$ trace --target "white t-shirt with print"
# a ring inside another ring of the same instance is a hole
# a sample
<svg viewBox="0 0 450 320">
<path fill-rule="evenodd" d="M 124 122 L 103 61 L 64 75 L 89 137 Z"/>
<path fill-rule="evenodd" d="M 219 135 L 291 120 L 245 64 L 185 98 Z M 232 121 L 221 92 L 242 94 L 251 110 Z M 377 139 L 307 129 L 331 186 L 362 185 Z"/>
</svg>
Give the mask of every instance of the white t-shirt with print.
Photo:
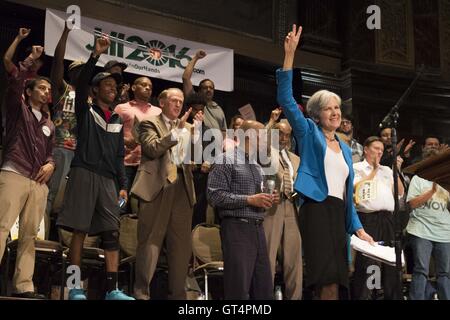
<svg viewBox="0 0 450 320">
<path fill-rule="evenodd" d="M 433 197 L 420 207 L 412 210 L 408 224 L 406 228 L 407 232 L 418 237 L 437 242 L 450 243 L 450 213 L 448 209 L 448 204 L 450 197 L 449 192 L 438 185 L 438 188 Z M 432 189 L 433 182 L 414 176 L 410 184 L 407 199 L 408 202 L 413 199 Z"/>
</svg>

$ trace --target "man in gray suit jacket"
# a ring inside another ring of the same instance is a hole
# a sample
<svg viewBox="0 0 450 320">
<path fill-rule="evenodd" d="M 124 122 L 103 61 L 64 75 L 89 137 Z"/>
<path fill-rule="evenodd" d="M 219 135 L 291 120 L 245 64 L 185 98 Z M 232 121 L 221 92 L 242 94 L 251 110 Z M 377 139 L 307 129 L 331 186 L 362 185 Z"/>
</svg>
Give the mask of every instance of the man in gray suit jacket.
<svg viewBox="0 0 450 320">
<path fill-rule="evenodd" d="M 182 109 L 184 98 L 182 91 L 175 88 L 167 89 L 167 94 L 161 103 L 162 111 L 160 115 L 149 118 L 139 124 L 138 134 L 142 149 L 142 159 L 131 191 L 139 200 L 138 227 L 138 243 L 136 255 L 136 275 L 134 291 L 136 299 L 150 300 L 149 285 L 155 271 L 161 247 L 165 240 L 169 270 L 168 278 L 169 294 L 169 299 L 186 299 L 184 287 L 191 255 L 191 225 L 193 205 L 196 203 L 191 165 L 184 161 L 191 136 L 191 126 L 186 122 L 191 110 L 187 111 L 182 118 L 178 119 Z"/>
</svg>

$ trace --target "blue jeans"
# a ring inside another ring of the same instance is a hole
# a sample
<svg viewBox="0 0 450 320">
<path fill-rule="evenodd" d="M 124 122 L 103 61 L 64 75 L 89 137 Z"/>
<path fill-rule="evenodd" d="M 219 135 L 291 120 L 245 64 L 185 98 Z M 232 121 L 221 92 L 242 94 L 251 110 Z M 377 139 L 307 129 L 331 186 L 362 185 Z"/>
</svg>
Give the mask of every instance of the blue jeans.
<svg viewBox="0 0 450 320">
<path fill-rule="evenodd" d="M 414 264 L 412 280 L 410 290 L 410 300 L 425 300 L 425 293 L 428 280 L 430 258 L 432 253 L 435 260 L 435 264 L 437 281 L 437 288 L 438 298 L 441 300 L 450 300 L 450 243 L 446 243 L 436 242 L 410 235 L 414 258 Z"/>
</svg>

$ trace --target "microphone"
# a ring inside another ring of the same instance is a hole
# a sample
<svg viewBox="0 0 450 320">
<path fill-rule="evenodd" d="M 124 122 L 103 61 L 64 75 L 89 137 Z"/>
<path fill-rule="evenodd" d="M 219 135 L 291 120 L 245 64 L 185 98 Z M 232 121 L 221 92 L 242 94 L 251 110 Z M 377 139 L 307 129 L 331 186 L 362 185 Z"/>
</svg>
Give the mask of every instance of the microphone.
<svg viewBox="0 0 450 320">
<path fill-rule="evenodd" d="M 382 129 L 388 127 L 391 123 L 392 119 L 392 115 L 396 113 L 398 110 L 398 108 L 396 104 L 384 118 L 379 125 L 379 129 Z"/>
</svg>

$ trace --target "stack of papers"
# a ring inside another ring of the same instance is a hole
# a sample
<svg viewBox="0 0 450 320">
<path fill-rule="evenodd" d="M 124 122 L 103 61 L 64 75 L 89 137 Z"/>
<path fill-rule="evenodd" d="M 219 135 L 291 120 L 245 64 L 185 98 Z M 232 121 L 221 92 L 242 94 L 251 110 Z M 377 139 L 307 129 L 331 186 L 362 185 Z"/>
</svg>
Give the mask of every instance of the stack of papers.
<svg viewBox="0 0 450 320">
<path fill-rule="evenodd" d="M 394 266 L 396 265 L 396 261 L 395 248 L 392 247 L 375 244 L 375 247 L 368 242 L 360 239 L 356 236 L 352 234 L 351 241 L 351 247 L 357 251 L 361 252 L 365 256 L 389 265 Z M 402 250 L 401 260 L 404 267 L 405 261 L 404 255 Z"/>
</svg>

